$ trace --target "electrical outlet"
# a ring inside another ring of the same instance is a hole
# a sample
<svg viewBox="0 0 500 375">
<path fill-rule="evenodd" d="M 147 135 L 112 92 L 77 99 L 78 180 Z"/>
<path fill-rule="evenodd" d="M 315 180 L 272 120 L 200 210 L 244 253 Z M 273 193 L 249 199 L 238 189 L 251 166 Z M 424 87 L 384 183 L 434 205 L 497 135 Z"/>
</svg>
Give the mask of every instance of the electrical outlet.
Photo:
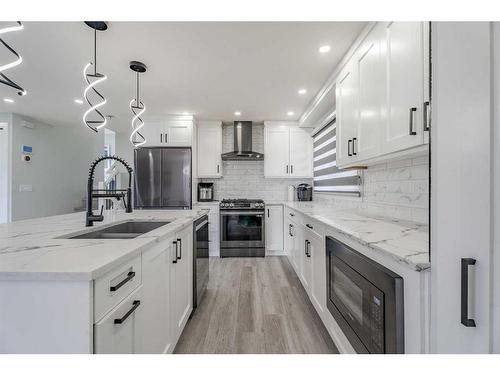
<svg viewBox="0 0 500 375">
<path fill-rule="evenodd" d="M 19 187 L 19 192 L 32 192 L 33 190 L 33 186 L 30 184 L 20 184 Z"/>
</svg>

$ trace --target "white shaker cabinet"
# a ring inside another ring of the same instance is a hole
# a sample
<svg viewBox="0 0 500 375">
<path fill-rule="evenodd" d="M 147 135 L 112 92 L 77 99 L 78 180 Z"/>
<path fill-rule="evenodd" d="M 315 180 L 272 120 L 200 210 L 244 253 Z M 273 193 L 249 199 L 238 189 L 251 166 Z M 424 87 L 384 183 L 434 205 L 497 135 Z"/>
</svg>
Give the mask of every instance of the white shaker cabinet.
<svg viewBox="0 0 500 375">
<path fill-rule="evenodd" d="M 382 139 L 382 148 L 384 153 L 393 152 L 423 144 L 423 107 L 424 100 L 423 91 L 424 87 L 423 30 L 423 24 L 419 22 L 392 22 L 386 25 L 386 33 L 387 101 L 386 105 L 387 119 Z"/>
<path fill-rule="evenodd" d="M 411 150 L 428 143 L 428 129 L 430 113 L 429 92 L 429 23 L 415 22 L 378 22 L 369 32 L 357 47 L 343 69 L 339 73 L 335 82 L 336 100 L 336 135 L 337 167 L 342 168 L 372 164 L 407 153 Z"/>
<path fill-rule="evenodd" d="M 314 231 L 308 229 L 307 234 L 307 238 L 309 242 L 309 253 L 311 257 L 312 276 L 311 281 L 311 285 L 310 298 L 313 304 L 320 315 L 321 316 L 326 310 L 326 258 L 325 237 Z"/>
<path fill-rule="evenodd" d="M 204 121 L 198 123 L 197 132 L 197 158 L 198 178 L 218 178 L 222 177 L 222 162 L 221 158 L 222 150 L 222 121 Z"/>
<path fill-rule="evenodd" d="M 312 148 L 312 138 L 309 133 L 302 128 L 292 127 L 289 131 L 289 149 L 290 177 L 299 178 L 308 178 L 312 177 L 312 167 L 313 163 L 312 156 L 313 155 Z"/>
<path fill-rule="evenodd" d="M 266 205 L 265 230 L 266 251 L 266 255 L 269 255 L 270 253 L 283 252 L 283 209 L 282 205 Z"/>
<path fill-rule="evenodd" d="M 189 317 L 192 310 L 193 292 L 193 286 L 192 282 L 193 268 L 192 254 L 193 250 L 193 228 L 191 226 L 178 233 L 172 244 L 174 253 L 170 265 L 170 313 L 172 317 L 171 322 L 172 326 L 173 342 L 177 341 Z"/>
<path fill-rule="evenodd" d="M 289 143 L 289 130 L 287 126 L 279 126 L 267 127 L 265 128 L 264 151 L 264 177 L 288 177 L 290 172 L 289 165 L 289 154 L 290 150 Z"/>
<path fill-rule="evenodd" d="M 144 126 L 140 129 L 140 133 L 146 138 L 146 142 L 142 147 L 188 147 L 192 146 L 193 125 L 193 120 L 192 116 L 152 116 L 150 117 L 144 117 Z"/>
<path fill-rule="evenodd" d="M 264 176 L 267 178 L 312 178 L 312 138 L 306 129 L 298 127 L 296 123 L 292 122 L 276 122 L 271 121 L 265 122 L 264 141 Z"/>
<path fill-rule="evenodd" d="M 142 257 L 143 274 L 143 292 L 145 303 L 143 307 L 143 316 L 144 322 L 143 337 L 141 349 L 141 353 L 149 354 L 154 353 L 167 353 L 173 350 L 173 340 L 170 307 L 171 300 L 170 291 L 171 292 L 169 271 L 171 262 L 175 255 L 173 251 L 172 239 L 168 239 L 155 247 L 145 252 Z"/>
<path fill-rule="evenodd" d="M 383 110 L 385 103 L 385 62 L 382 55 L 385 29 L 383 24 L 377 24 L 361 45 L 354 58 L 356 73 L 358 80 L 358 103 L 357 134 L 353 142 L 353 151 L 357 154 L 358 160 L 365 160 L 378 155 L 380 152 L 380 146 L 381 142 L 380 138 L 385 111 Z"/>
<path fill-rule="evenodd" d="M 131 354 L 140 352 L 142 343 L 144 320 L 143 313 L 144 301 L 142 293 L 142 287 L 140 287 L 124 300 L 94 326 L 94 353 L 99 354 Z"/>
<path fill-rule="evenodd" d="M 351 61 L 340 74 L 337 82 L 336 89 L 337 120 L 336 131 L 336 158 L 337 166 L 341 166 L 355 160 L 357 153 L 353 149 L 357 140 L 358 112 L 357 85 L 358 87 L 355 64 Z"/>
</svg>

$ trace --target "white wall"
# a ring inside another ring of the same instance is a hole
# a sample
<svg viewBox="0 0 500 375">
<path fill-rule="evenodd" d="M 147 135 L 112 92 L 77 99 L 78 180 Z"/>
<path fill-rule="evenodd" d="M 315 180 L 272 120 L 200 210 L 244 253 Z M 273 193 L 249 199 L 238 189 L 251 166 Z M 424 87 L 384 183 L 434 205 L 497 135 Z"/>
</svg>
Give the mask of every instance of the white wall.
<svg viewBox="0 0 500 375">
<path fill-rule="evenodd" d="M 0 223 L 4 223 L 10 221 L 10 181 L 11 177 L 10 160 L 10 141 L 11 133 L 9 130 L 12 116 L 10 114 L 0 113 Z"/>
<path fill-rule="evenodd" d="M 12 114 L 12 146 L 11 151 L 12 179 L 11 183 L 12 189 L 11 205 L 12 209 L 12 221 L 74 212 L 76 208 L 83 207 L 82 200 L 85 196 L 87 179 L 89 166 L 92 161 L 103 153 L 103 133 L 96 134 L 82 127 L 59 127 L 44 124 L 34 119 Z M 21 148 L 23 144 L 33 147 L 32 162 L 26 162 L 22 160 Z M 32 192 L 19 192 L 19 184 L 32 185 Z M 103 170 L 100 166 L 96 174 L 96 180 L 102 180 Z M 23 120 L 27 121 L 34 125 L 33 129 L 22 126 Z"/>
</svg>

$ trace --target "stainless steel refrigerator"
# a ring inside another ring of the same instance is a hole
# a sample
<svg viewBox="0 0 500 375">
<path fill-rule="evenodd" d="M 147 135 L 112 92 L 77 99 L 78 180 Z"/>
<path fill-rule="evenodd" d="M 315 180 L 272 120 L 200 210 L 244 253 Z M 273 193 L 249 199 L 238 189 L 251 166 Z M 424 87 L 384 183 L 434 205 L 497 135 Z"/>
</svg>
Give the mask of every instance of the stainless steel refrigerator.
<svg viewBox="0 0 500 375">
<path fill-rule="evenodd" d="M 134 202 L 136 208 L 159 208 L 182 209 L 191 209 L 192 205 L 192 191 L 191 187 L 192 181 L 191 173 L 192 165 L 192 156 L 190 148 L 161 148 L 155 147 L 149 148 L 137 148 L 134 155 L 135 177 Z"/>
</svg>

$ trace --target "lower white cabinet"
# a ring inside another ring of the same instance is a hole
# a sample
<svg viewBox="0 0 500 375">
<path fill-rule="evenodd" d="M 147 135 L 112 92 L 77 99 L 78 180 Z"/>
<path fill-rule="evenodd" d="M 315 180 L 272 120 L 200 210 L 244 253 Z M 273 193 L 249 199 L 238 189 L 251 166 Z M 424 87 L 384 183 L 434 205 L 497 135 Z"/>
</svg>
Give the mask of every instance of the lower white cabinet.
<svg viewBox="0 0 500 375">
<path fill-rule="evenodd" d="M 309 247 L 308 251 L 310 255 L 312 274 L 311 280 L 310 297 L 311 301 L 320 315 L 322 315 L 326 310 L 326 256 L 325 237 L 312 230 L 308 230 L 306 236 L 309 243 Z"/>
<path fill-rule="evenodd" d="M 160 244 L 144 253 L 142 258 L 143 270 L 143 292 L 144 300 L 148 302 L 144 304 L 142 317 L 144 325 L 142 345 L 140 349 L 140 353 L 167 353 L 173 351 L 172 319 L 170 309 L 171 302 L 170 269 L 171 263 L 175 256 L 173 244 L 173 239 L 168 239 L 164 244 Z"/>
<path fill-rule="evenodd" d="M 272 255 L 273 252 L 283 252 L 283 209 L 282 205 L 266 205 L 265 230 L 266 252 L 267 256 L 269 251 Z"/>
<path fill-rule="evenodd" d="M 193 249 L 193 230 L 191 226 L 178 233 L 172 244 L 175 251 L 170 266 L 170 307 L 173 341 L 176 343 L 192 311 L 193 291 L 192 277 L 193 267 L 192 253 Z"/>
<path fill-rule="evenodd" d="M 94 326 L 94 353 L 99 354 L 124 354 L 137 353 L 141 351 L 144 323 L 143 314 L 143 310 L 145 302 L 143 298 L 142 287 L 139 287 Z"/>
<path fill-rule="evenodd" d="M 168 353 L 172 352 L 192 311 L 193 289 L 192 281 L 193 273 L 193 226 L 188 226 L 171 238 L 142 253 L 142 284 L 136 289 L 106 316 L 94 325 L 94 353 L 140 353 L 149 354 Z"/>
<path fill-rule="evenodd" d="M 311 243 L 308 239 L 308 235 L 307 230 L 301 227 L 301 233 L 302 235 L 300 239 L 302 240 L 299 247 L 300 263 L 300 278 L 302 282 L 304 288 L 309 296 L 311 291 L 312 275 L 312 261 L 310 251 L 310 245 Z"/>
</svg>

